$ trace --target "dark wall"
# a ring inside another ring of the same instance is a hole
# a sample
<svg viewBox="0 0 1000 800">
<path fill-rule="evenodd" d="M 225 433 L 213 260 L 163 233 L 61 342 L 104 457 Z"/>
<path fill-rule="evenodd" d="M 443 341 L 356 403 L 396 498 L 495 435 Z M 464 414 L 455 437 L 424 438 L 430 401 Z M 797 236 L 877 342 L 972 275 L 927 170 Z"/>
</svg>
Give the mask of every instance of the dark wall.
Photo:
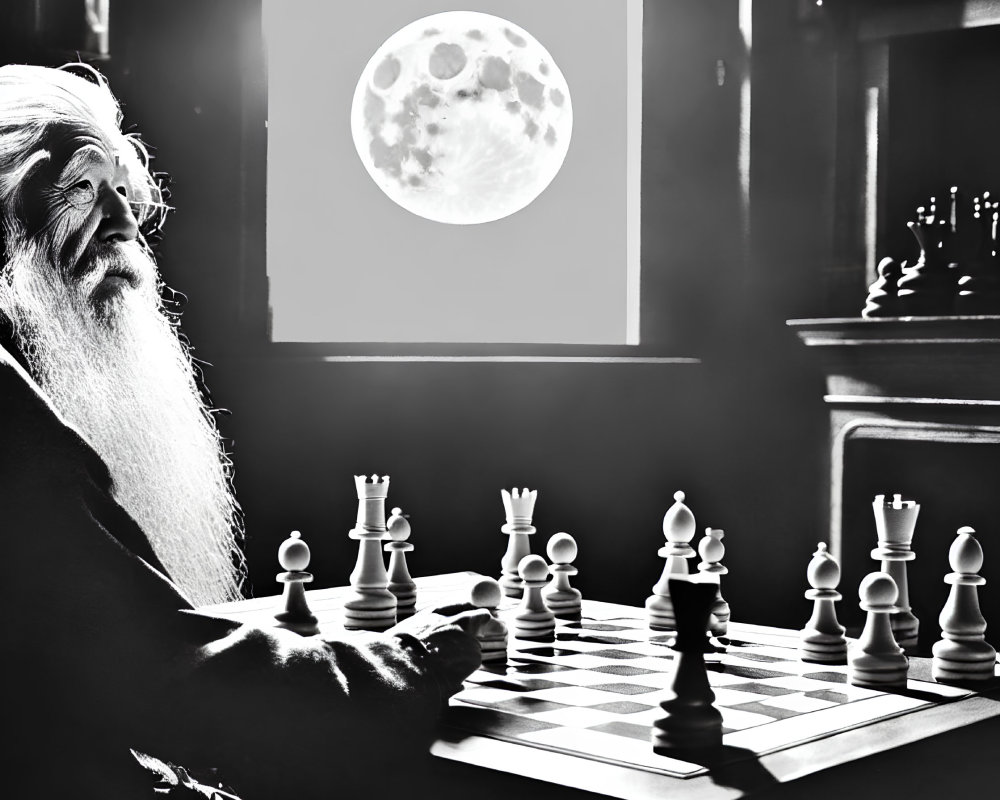
<svg viewBox="0 0 1000 800">
<path fill-rule="evenodd" d="M 914 219 L 917 206 L 928 206 L 930 197 L 936 197 L 939 213 L 949 213 L 948 191 L 952 185 L 959 189 L 959 235 L 947 254 L 948 259 L 968 261 L 979 255 L 980 239 L 967 223 L 972 213 L 972 198 L 986 191 L 995 194 L 1000 183 L 1000 160 L 995 156 L 997 127 L 1000 123 L 1000 104 L 984 100 L 994 95 L 1000 78 L 1000 26 L 989 26 L 984 28 L 934 33 L 903 38 L 891 50 L 890 74 L 906 76 L 891 85 L 889 117 L 888 212 L 884 252 L 900 260 L 915 260 L 920 250 L 905 223 Z"/>
<path fill-rule="evenodd" d="M 698 368 L 565 363 L 335 363 L 251 360 L 228 363 L 220 376 L 235 388 L 250 376 L 267 384 L 233 414 L 237 429 L 238 483 L 248 516 L 248 548 L 258 593 L 270 592 L 276 543 L 291 529 L 301 529 L 315 549 L 314 571 L 320 584 L 345 583 L 358 549 L 347 536 L 358 510 L 352 474 L 390 474 L 390 501 L 411 515 L 415 550 L 409 558 L 412 574 L 469 569 L 497 574 L 506 543 L 500 488 L 537 488 L 535 552 L 543 551 L 546 538 L 560 529 L 574 533 L 580 544 L 580 587 L 599 595 L 642 601 L 659 573 L 660 521 L 674 489 L 684 487 L 700 520 L 709 514 L 710 484 L 691 466 L 699 462 L 702 437 L 697 434 L 699 385 Z"/>
<path fill-rule="evenodd" d="M 726 593 L 738 619 L 798 625 L 808 614 L 803 570 L 826 523 L 819 505 L 825 446 L 820 380 L 783 322 L 818 305 L 818 265 L 825 242 L 817 234 L 830 167 L 821 121 L 833 113 L 825 76 L 831 65 L 827 50 L 805 46 L 790 0 L 763 4 L 754 52 L 752 210 L 748 216 L 739 175 L 740 80 L 748 66 L 734 0 L 656 0 L 646 3 L 643 152 L 643 340 L 664 355 L 702 357 L 702 364 L 383 362 L 283 358 L 259 341 L 264 326 L 260 128 L 255 2 L 115 3 L 109 76 L 125 104 L 126 116 L 156 148 L 156 167 L 173 175 L 173 213 L 159 253 L 167 283 L 189 296 L 183 324 L 203 359 L 216 404 L 232 410 L 221 424 L 235 442 L 236 485 L 247 517 L 247 549 L 254 592 L 277 592 L 275 550 L 290 529 L 300 529 L 313 547 L 316 586 L 346 583 L 357 549 L 347 535 L 357 513 L 352 474 L 377 472 L 393 476 L 389 502 L 411 513 L 414 575 L 463 569 L 497 573 L 505 545 L 500 488 L 538 488 L 536 552 L 556 530 L 573 532 L 580 542 L 578 585 L 590 596 L 641 603 L 660 573 L 661 519 L 677 489 L 685 490 L 699 525 L 726 529 Z M 717 82 L 717 61 L 726 63 L 727 81 Z M 336 253 L 336 223 L 332 220 L 329 245 Z"/>
</svg>

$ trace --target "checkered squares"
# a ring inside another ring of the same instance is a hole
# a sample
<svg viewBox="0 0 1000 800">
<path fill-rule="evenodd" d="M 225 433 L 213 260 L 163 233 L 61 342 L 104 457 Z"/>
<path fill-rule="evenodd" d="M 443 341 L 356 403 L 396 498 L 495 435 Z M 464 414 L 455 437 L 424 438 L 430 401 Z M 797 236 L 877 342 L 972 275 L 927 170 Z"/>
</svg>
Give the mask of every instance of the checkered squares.
<svg viewBox="0 0 1000 800">
<path fill-rule="evenodd" d="M 595 603 L 599 609 L 611 609 L 614 616 L 592 614 L 581 621 L 560 626 L 553 642 L 510 641 L 507 664 L 479 669 L 452 700 L 446 723 L 472 733 L 680 777 L 690 777 L 706 771 L 700 765 L 653 753 L 650 727 L 665 714 L 659 704 L 667 698 L 673 667 L 672 635 L 650 631 L 644 619 L 621 614 L 638 610 Z M 806 664 L 797 660 L 795 638 L 774 630 L 736 626 L 740 635 L 721 652 L 706 655 L 706 668 L 723 720 L 724 744 L 762 755 L 959 696 L 954 688 L 912 681 L 911 692 L 890 694 L 847 684 L 846 667 Z"/>
</svg>

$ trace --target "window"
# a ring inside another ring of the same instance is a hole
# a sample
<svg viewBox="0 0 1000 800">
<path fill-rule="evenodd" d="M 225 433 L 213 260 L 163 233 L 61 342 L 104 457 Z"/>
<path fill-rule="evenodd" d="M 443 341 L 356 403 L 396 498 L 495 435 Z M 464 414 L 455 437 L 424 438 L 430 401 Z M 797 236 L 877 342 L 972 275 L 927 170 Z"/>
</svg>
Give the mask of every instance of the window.
<svg viewBox="0 0 1000 800">
<path fill-rule="evenodd" d="M 264 0 L 264 31 L 268 65 L 267 264 L 274 342 L 399 342 L 583 344 L 638 344 L 639 218 L 642 0 L 477 0 L 454 7 L 502 18 L 537 40 L 562 72 L 572 103 L 572 134 L 563 164 L 544 190 L 519 210 L 492 221 L 455 224 L 427 219 L 395 202 L 370 176 L 352 137 L 352 104 L 362 71 L 387 39 L 414 21 L 442 11 L 440 0 L 392 0 L 348 5 L 320 0 L 303 0 L 292 5 Z M 470 63 L 490 57 L 465 46 Z M 467 56 L 458 51 L 448 73 Z M 397 131 L 385 135 L 390 145 Z"/>
</svg>

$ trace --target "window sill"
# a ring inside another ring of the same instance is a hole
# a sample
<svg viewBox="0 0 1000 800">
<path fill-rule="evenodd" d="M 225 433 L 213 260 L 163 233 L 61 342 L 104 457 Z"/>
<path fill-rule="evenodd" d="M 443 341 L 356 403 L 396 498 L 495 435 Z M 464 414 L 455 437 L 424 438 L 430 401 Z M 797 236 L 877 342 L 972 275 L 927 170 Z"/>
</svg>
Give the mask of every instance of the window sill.
<svg viewBox="0 0 1000 800">
<path fill-rule="evenodd" d="M 327 343 L 282 342 L 266 344 L 259 355 L 267 359 L 284 360 L 335 362 L 405 362 L 564 363 L 673 364 L 700 364 L 700 359 L 666 355 L 662 349 L 650 346 L 606 345 L 474 344 L 426 343 Z"/>
</svg>

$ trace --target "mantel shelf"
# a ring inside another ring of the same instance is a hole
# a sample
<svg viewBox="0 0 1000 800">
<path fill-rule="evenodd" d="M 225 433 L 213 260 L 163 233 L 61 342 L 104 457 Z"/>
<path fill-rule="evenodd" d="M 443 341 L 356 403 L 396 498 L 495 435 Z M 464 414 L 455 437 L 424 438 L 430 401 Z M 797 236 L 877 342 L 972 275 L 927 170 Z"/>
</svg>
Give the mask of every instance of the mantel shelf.
<svg viewBox="0 0 1000 800">
<path fill-rule="evenodd" d="M 920 317 L 874 319 L 838 318 L 790 320 L 786 323 L 818 357 L 827 381 L 827 403 L 838 405 L 865 402 L 883 405 L 1000 406 L 1000 316 Z"/>
<path fill-rule="evenodd" d="M 945 317 L 846 318 L 797 319 L 787 321 L 787 325 L 794 330 L 806 346 L 815 347 L 881 346 L 904 345 L 1000 345 L 1000 316 L 949 316 Z"/>
<path fill-rule="evenodd" d="M 986 445 L 1000 445 L 1000 316 L 973 317 L 851 318 L 804 319 L 786 321 L 821 367 L 827 383 L 823 401 L 829 416 L 830 518 L 830 544 L 836 555 L 843 546 L 843 518 L 847 443 L 852 441 L 869 440 Z"/>
</svg>

